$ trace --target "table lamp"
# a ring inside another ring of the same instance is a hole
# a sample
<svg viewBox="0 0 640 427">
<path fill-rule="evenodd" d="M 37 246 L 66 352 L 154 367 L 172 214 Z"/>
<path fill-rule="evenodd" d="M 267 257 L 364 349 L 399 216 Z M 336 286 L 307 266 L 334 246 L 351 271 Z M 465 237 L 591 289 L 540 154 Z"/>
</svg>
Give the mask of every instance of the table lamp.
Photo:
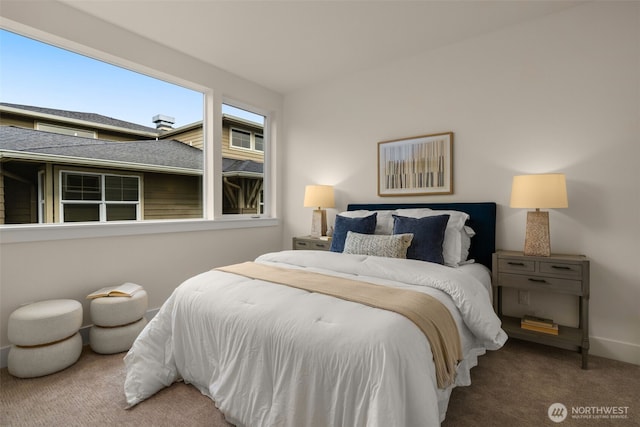
<svg viewBox="0 0 640 427">
<path fill-rule="evenodd" d="M 304 207 L 313 207 L 318 208 L 313 211 L 312 221 L 311 236 L 317 238 L 326 235 L 327 229 L 326 210 L 322 208 L 333 208 L 335 205 L 333 187 L 328 185 L 307 185 L 305 189 Z"/>
<path fill-rule="evenodd" d="M 513 178 L 510 207 L 515 208 L 535 208 L 535 211 L 529 211 L 527 215 L 526 234 L 525 238 L 524 255 L 533 256 L 550 256 L 550 245 L 549 222 L 548 212 L 539 211 L 543 208 L 568 208 L 565 174 L 538 174 L 536 175 L 520 175 Z"/>
</svg>

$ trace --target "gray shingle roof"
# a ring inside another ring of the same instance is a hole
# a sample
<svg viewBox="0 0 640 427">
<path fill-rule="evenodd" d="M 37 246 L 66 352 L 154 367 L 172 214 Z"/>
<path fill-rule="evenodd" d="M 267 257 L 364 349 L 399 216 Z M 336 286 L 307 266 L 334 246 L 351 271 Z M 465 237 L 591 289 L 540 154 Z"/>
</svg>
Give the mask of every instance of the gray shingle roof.
<svg viewBox="0 0 640 427">
<path fill-rule="evenodd" d="M 223 158 L 223 172 L 241 172 L 256 173 L 263 174 L 263 163 L 259 163 L 254 161 L 248 160 L 241 160 L 235 159 Z"/>
<path fill-rule="evenodd" d="M 105 125 L 113 126 L 138 131 L 158 133 L 157 129 L 109 117 L 94 113 L 80 112 L 25 105 L 6 103 L 2 102 L 0 105 L 8 107 L 30 111 L 43 114 L 48 114 L 70 119 L 79 120 Z"/>
<path fill-rule="evenodd" d="M 203 154 L 201 150 L 175 140 L 147 140 L 120 142 L 72 136 L 10 126 L 0 126 L 0 151 L 7 150 L 44 155 L 53 155 L 84 159 L 90 159 L 182 168 L 197 170 L 202 170 Z M 254 161 L 223 158 L 223 172 L 240 174 L 245 173 L 263 173 L 263 164 Z"/>
<path fill-rule="evenodd" d="M 72 136 L 2 125 L 0 129 L 0 150 L 9 150 L 30 153 L 43 154 L 112 161 L 202 170 L 203 155 L 201 150 L 174 140 L 150 140 L 118 142 Z"/>
</svg>

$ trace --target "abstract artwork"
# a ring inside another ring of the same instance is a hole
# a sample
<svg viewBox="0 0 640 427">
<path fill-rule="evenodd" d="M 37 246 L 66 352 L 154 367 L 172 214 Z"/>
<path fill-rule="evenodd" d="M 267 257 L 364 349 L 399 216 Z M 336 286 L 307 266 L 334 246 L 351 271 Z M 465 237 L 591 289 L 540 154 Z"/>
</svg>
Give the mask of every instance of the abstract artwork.
<svg viewBox="0 0 640 427">
<path fill-rule="evenodd" d="M 453 132 L 442 133 L 378 142 L 378 196 L 404 196 L 453 194 L 452 166 Z"/>
</svg>

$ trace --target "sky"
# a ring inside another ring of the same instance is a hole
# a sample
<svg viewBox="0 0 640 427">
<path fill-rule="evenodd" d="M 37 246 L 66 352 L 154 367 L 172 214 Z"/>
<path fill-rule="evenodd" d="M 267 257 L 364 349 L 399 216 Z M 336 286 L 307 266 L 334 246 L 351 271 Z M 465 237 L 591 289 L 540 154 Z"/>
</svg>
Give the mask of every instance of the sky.
<svg viewBox="0 0 640 427">
<path fill-rule="evenodd" d="M 24 37 L 4 30 L 0 30 L 0 102 L 19 104 L 73 111 L 94 113 L 154 128 L 152 117 L 159 114 L 175 118 L 175 128 L 203 120 L 204 94 L 160 80 Z M 243 115 L 241 111 L 225 108 L 225 112 L 256 121 L 255 117 Z"/>
</svg>

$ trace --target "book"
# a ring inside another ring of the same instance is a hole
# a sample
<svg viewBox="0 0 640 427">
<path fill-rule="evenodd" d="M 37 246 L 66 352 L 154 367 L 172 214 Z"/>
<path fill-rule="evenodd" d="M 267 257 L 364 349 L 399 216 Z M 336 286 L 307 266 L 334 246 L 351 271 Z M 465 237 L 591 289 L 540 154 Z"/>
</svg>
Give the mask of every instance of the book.
<svg viewBox="0 0 640 427">
<path fill-rule="evenodd" d="M 558 327 L 557 324 L 554 324 L 554 327 L 543 327 L 531 325 L 525 323 L 521 323 L 521 328 L 524 329 L 543 333 L 553 335 L 558 335 L 559 333 Z"/>
<path fill-rule="evenodd" d="M 117 286 L 104 287 L 88 295 L 85 299 L 93 299 L 103 297 L 131 297 L 137 292 L 143 289 L 142 286 L 132 283 L 128 282 Z"/>
<path fill-rule="evenodd" d="M 552 327 L 555 325 L 552 319 L 543 318 L 530 315 L 525 315 L 521 320 L 521 324 L 526 324 L 534 326 L 545 327 Z"/>
</svg>

